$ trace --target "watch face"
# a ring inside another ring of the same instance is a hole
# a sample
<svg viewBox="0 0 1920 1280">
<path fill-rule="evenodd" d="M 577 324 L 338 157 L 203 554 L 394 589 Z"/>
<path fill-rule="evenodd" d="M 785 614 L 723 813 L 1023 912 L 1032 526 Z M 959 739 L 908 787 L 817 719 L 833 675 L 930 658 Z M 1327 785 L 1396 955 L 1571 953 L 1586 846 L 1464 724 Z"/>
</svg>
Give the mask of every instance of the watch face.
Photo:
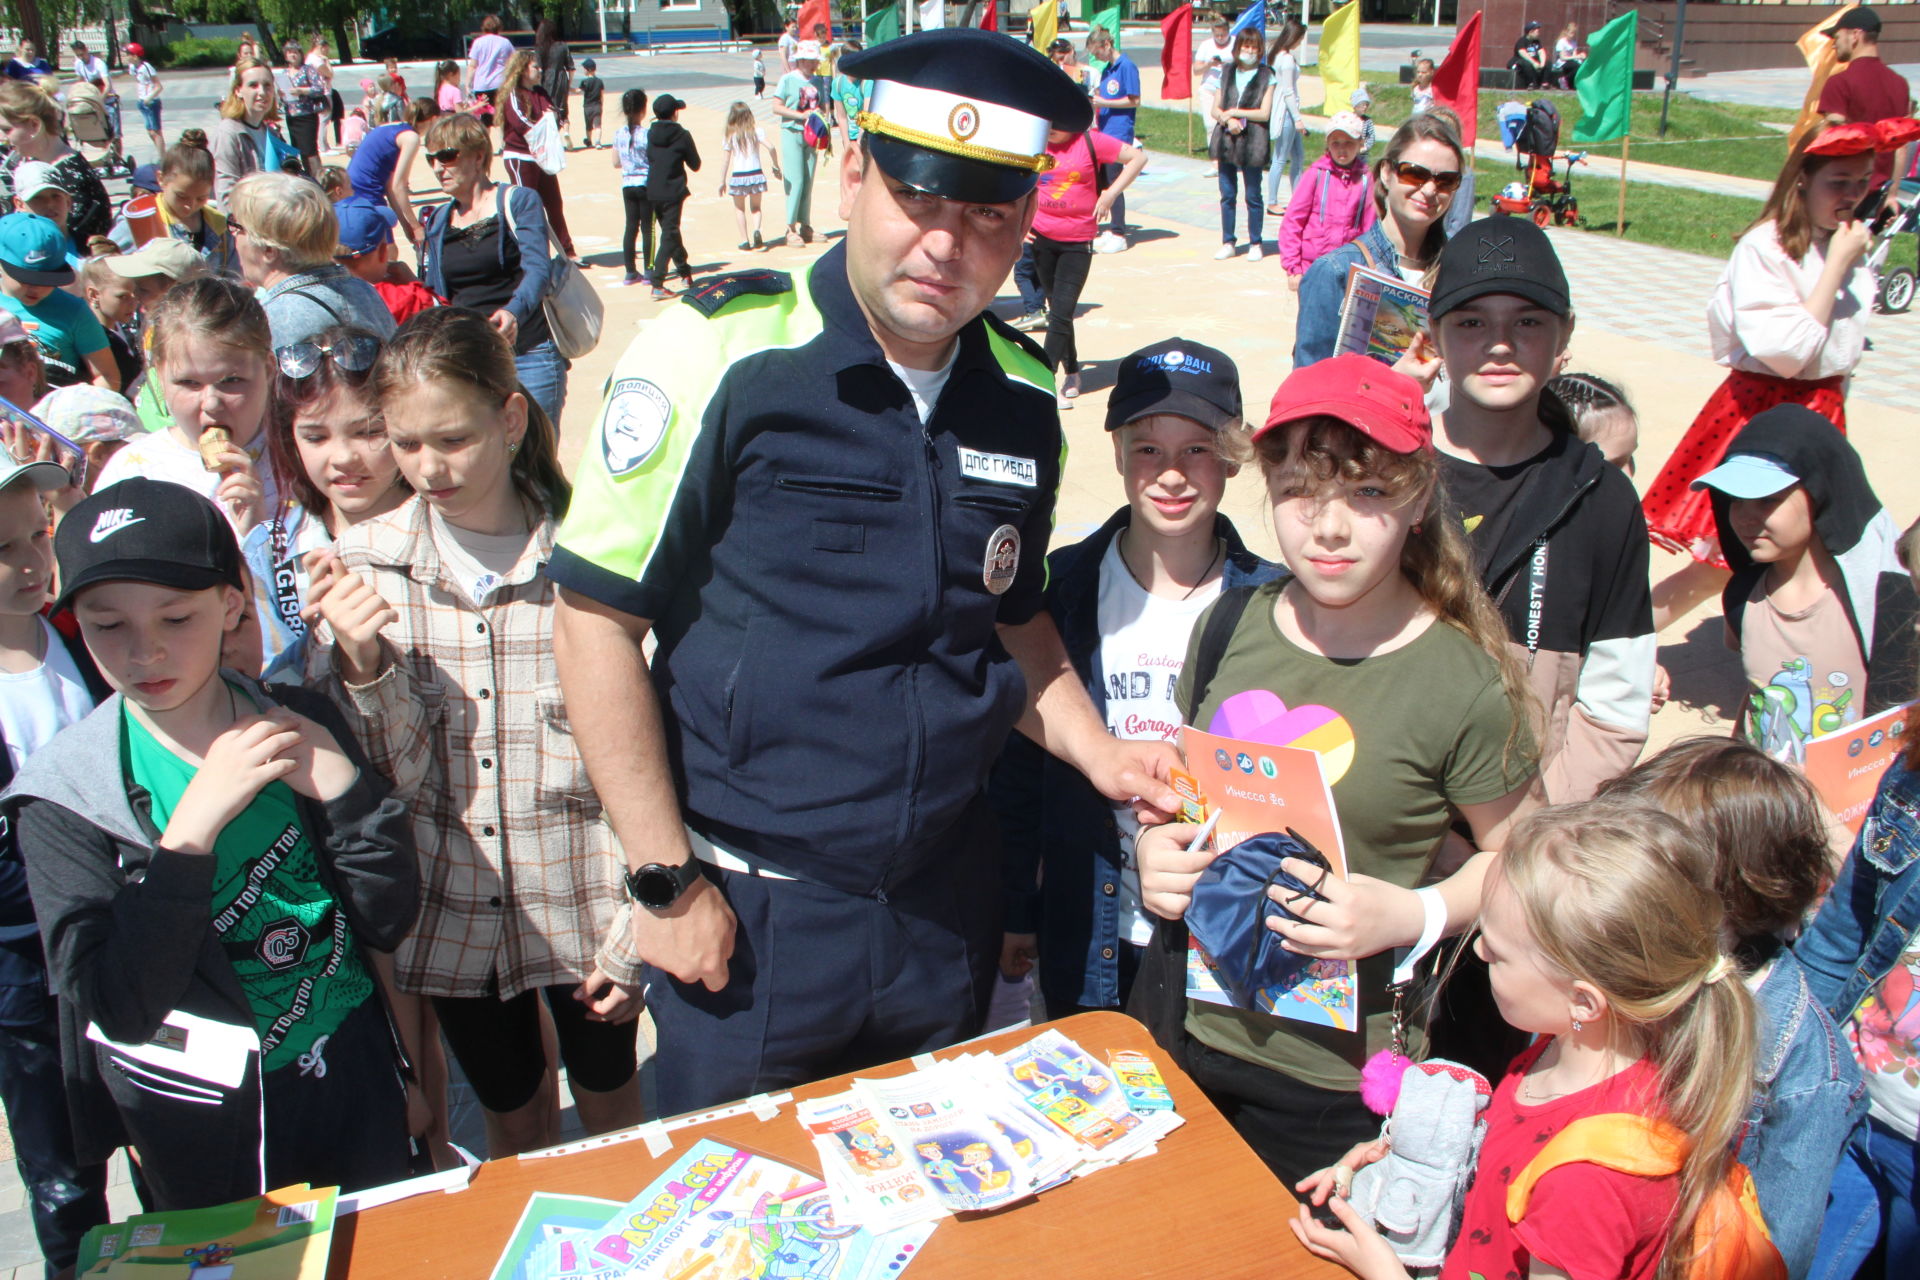
<svg viewBox="0 0 1920 1280">
<path fill-rule="evenodd" d="M 632 877 L 633 896 L 641 905 L 654 909 L 663 909 L 673 904 L 679 894 L 680 884 L 678 877 L 670 869 L 658 864 L 650 864 L 639 869 Z"/>
</svg>

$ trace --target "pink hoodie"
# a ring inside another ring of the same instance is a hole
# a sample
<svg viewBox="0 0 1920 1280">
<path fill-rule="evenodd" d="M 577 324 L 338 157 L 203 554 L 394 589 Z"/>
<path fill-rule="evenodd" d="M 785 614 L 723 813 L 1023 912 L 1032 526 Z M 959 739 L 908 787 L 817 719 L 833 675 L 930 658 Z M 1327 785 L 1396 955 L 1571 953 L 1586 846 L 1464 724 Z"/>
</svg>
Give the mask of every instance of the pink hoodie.
<svg viewBox="0 0 1920 1280">
<path fill-rule="evenodd" d="M 1303 275 L 1311 264 L 1325 253 L 1352 241 L 1376 222 L 1376 212 L 1370 191 L 1369 166 L 1362 156 L 1350 166 L 1338 166 L 1324 153 L 1302 173 L 1283 218 L 1278 242 L 1283 268 L 1290 275 Z"/>
</svg>

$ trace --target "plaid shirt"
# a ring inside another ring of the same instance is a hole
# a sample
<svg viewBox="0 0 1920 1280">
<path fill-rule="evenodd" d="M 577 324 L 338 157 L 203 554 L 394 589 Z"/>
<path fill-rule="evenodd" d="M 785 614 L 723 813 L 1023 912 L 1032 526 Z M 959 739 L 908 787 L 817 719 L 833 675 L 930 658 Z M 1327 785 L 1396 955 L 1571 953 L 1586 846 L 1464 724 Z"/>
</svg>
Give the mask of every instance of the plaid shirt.
<svg viewBox="0 0 1920 1280">
<path fill-rule="evenodd" d="M 419 922 L 395 954 L 400 986 L 419 994 L 468 997 L 486 995 L 493 974 L 502 1000 L 540 986 L 579 983 L 596 964 L 616 982 L 637 983 L 641 961 L 632 949 L 629 909 L 622 882 L 625 863 L 587 776 L 561 701 L 552 641 L 555 588 L 544 573 L 555 529 L 549 518 L 537 526 L 527 551 L 484 606 L 475 606 L 443 566 L 424 505 L 415 498 L 393 512 L 348 530 L 336 544 L 339 553 L 401 616 L 383 633 L 384 670 L 367 686 L 348 685 L 335 670 L 330 632 L 320 627 L 310 648 L 309 683 L 324 683 L 352 712 L 369 756 L 413 810 L 423 881 Z"/>
</svg>

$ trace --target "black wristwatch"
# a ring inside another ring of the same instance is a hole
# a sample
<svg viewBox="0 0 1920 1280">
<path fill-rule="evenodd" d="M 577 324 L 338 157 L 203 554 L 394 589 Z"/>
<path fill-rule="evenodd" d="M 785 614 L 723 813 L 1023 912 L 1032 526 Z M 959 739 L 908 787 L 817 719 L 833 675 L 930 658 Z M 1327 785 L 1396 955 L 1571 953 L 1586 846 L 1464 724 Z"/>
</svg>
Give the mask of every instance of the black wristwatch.
<svg viewBox="0 0 1920 1280">
<path fill-rule="evenodd" d="M 625 874 L 625 885 L 629 898 L 641 905 L 652 910 L 663 910 L 673 905 L 702 875 L 697 860 L 691 858 L 681 864 L 648 863 Z"/>
</svg>

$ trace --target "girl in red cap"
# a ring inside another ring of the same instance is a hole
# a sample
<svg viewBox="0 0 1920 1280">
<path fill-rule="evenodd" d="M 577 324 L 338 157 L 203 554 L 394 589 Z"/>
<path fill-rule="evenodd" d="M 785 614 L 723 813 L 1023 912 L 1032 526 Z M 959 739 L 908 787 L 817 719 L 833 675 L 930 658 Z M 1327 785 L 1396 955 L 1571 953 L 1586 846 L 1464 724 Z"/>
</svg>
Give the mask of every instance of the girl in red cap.
<svg viewBox="0 0 1920 1280">
<path fill-rule="evenodd" d="M 1182 922 L 1196 881 L 1216 851 L 1188 847 L 1200 828 L 1179 824 L 1150 828 L 1136 845 L 1144 906 L 1161 920 L 1135 988 L 1135 1002 L 1158 1036 L 1278 1176 L 1292 1185 L 1378 1133 L 1378 1118 L 1361 1099 L 1361 1062 L 1395 1044 L 1390 950 L 1411 947 L 1414 958 L 1475 920 L 1489 858 L 1447 838 L 1456 814 L 1464 817 L 1479 848 L 1499 848 L 1512 823 L 1539 804 L 1524 673 L 1509 651 L 1506 625 L 1480 586 L 1458 523 L 1446 517 L 1429 418 L 1419 384 L 1362 356 L 1344 355 L 1295 371 L 1281 386 L 1254 444 L 1290 579 L 1224 593 L 1195 629 L 1175 697 L 1188 723 L 1206 730 L 1250 695 L 1317 720 L 1314 740 L 1339 819 L 1350 877 L 1320 883 L 1320 900 L 1302 903 L 1276 888 L 1266 923 L 1294 951 L 1322 961 L 1356 961 L 1362 1027 L 1339 1030 L 1185 997 L 1187 934 Z M 1291 858 L 1281 866 L 1312 885 L 1318 870 Z"/>
</svg>

